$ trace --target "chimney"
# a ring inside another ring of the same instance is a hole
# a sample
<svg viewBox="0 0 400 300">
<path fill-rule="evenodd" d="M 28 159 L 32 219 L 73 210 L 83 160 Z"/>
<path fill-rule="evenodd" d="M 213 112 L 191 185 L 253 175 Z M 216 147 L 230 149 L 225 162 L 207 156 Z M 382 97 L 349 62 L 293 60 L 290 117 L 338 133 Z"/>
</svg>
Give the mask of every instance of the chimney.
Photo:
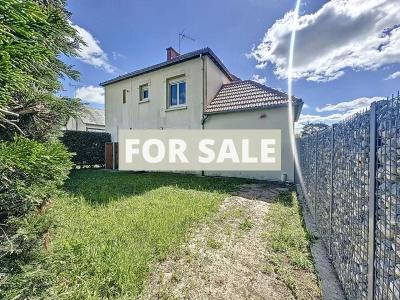
<svg viewBox="0 0 400 300">
<path fill-rule="evenodd" d="M 176 51 L 176 50 L 171 47 L 170 47 L 166 49 L 167 51 L 167 61 L 169 61 L 176 58 L 177 57 L 181 55 Z"/>
</svg>

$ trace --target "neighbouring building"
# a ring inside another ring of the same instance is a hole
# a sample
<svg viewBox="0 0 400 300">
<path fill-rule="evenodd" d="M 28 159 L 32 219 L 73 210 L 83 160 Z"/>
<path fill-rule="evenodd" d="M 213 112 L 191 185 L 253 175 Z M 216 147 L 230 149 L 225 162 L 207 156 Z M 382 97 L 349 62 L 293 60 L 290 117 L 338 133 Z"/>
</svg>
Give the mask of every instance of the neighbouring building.
<svg viewBox="0 0 400 300">
<path fill-rule="evenodd" d="M 84 108 L 78 117 L 70 117 L 64 129 L 67 130 L 80 131 L 105 132 L 105 114 L 104 110 L 91 108 L 89 107 L 84 107 Z"/>
<path fill-rule="evenodd" d="M 206 175 L 215 175 L 241 177 L 274 180 L 281 180 L 283 172 L 289 181 L 294 181 L 294 161 L 290 146 L 289 127 L 295 125 L 288 122 L 288 96 L 284 93 L 250 80 L 241 80 L 232 74 L 228 70 L 211 49 L 207 48 L 180 55 L 171 46 L 167 51 L 167 60 L 159 64 L 129 73 L 101 83 L 105 90 L 105 115 L 106 131 L 110 133 L 114 142 L 118 142 L 118 129 L 280 129 L 282 134 L 282 171 L 248 172 L 233 171 L 215 172 L 205 172 Z M 302 100 L 293 97 L 292 102 L 294 106 L 294 120 L 297 121 L 303 104 Z"/>
</svg>

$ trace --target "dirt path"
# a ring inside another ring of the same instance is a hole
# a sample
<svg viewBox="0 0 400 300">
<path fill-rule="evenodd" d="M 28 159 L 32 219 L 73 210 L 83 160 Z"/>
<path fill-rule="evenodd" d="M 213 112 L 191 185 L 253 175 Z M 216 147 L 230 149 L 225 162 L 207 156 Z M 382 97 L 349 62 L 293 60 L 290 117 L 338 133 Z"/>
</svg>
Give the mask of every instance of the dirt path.
<svg viewBox="0 0 400 300">
<path fill-rule="evenodd" d="M 144 294 L 144 299 L 293 299 L 292 294 L 282 282 L 265 272 L 265 252 L 261 238 L 263 229 L 265 215 L 268 210 L 270 203 L 279 192 L 279 188 L 266 186 L 261 184 L 242 185 L 237 195 L 228 198 L 223 202 L 217 215 L 194 231 L 191 238 L 179 254 L 164 261 L 157 266 L 151 276 Z"/>
</svg>

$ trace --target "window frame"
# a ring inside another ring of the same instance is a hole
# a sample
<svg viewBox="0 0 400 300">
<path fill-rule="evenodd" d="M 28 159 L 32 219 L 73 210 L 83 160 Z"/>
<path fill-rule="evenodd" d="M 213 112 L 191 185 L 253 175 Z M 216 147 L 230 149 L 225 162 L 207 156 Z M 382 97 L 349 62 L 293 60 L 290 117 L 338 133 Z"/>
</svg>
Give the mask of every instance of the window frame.
<svg viewBox="0 0 400 300">
<path fill-rule="evenodd" d="M 139 102 L 141 103 L 150 101 L 149 84 L 147 83 L 143 84 L 142 83 L 139 87 Z M 145 99 L 143 93 L 146 88 L 148 95 L 147 99 L 146 97 Z"/>
<path fill-rule="evenodd" d="M 126 104 L 127 102 L 127 95 L 128 91 L 127 89 L 123 89 L 122 102 L 122 104 Z"/>
<path fill-rule="evenodd" d="M 187 105 L 187 85 L 186 78 L 182 76 L 177 77 L 169 79 L 167 82 L 167 107 L 169 108 L 173 108 L 186 107 Z M 177 104 L 173 105 L 172 103 L 172 99 L 171 86 L 173 86 L 174 85 L 178 86 L 177 87 Z M 185 103 L 180 103 L 180 86 L 179 88 L 180 83 L 184 83 L 185 85 Z"/>
</svg>

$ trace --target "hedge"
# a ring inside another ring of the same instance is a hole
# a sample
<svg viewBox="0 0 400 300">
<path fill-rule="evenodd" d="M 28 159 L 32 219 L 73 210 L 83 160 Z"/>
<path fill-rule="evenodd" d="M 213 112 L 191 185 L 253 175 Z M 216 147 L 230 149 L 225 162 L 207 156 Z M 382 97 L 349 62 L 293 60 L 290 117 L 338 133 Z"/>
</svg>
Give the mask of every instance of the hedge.
<svg viewBox="0 0 400 300">
<path fill-rule="evenodd" d="M 63 136 L 61 138 L 62 142 L 70 152 L 75 153 L 72 160 L 75 165 L 86 166 L 90 166 L 92 167 L 96 165 L 105 166 L 105 142 L 111 142 L 111 136 L 109 133 L 101 132 L 72 131 L 65 131 Z"/>
<path fill-rule="evenodd" d="M 10 285 L 17 285 L 19 281 L 14 278 L 22 279 L 33 257 L 37 256 L 42 249 L 43 237 L 49 226 L 43 219 L 36 218 L 45 208 L 47 203 L 55 197 L 64 181 L 67 177 L 72 166 L 71 155 L 59 141 L 41 143 L 25 138 L 17 137 L 12 141 L 0 141 L 0 262 L 0 299 L 7 299 L 3 292 L 11 288 Z M 35 223 L 27 221 L 33 219 L 38 219 Z M 28 277 L 23 284 L 31 281 Z"/>
<path fill-rule="evenodd" d="M 18 137 L 10 142 L 0 142 L 0 224 L 9 216 L 18 216 L 23 215 L 30 211 L 34 208 L 42 205 L 43 201 L 52 196 L 59 186 L 61 186 L 68 175 L 72 164 L 70 160 L 71 154 L 67 152 L 64 146 L 58 141 L 42 143 L 24 138 Z"/>
</svg>

